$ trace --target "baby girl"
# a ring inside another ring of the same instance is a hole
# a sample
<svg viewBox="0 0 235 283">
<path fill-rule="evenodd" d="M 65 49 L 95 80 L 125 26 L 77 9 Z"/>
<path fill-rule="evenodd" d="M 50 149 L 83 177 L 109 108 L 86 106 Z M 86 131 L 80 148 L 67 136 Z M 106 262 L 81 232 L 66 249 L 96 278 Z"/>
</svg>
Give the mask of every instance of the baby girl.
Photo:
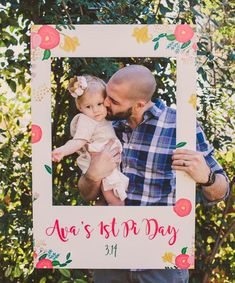
<svg viewBox="0 0 235 283">
<path fill-rule="evenodd" d="M 55 162 L 59 162 L 63 157 L 77 152 L 79 155 L 77 162 L 83 174 L 85 174 L 90 164 L 91 159 L 90 152 L 101 152 L 105 145 L 111 139 L 115 141 L 113 147 L 118 147 L 121 153 L 122 147 L 120 142 L 116 136 L 111 122 L 106 120 L 107 110 L 104 104 L 106 94 L 105 90 L 106 86 L 103 80 L 93 76 L 76 76 L 71 79 L 68 87 L 69 91 L 74 98 L 78 109 L 81 113 L 77 114 L 73 119 L 70 125 L 70 131 L 73 138 L 60 147 L 52 151 L 52 160 Z M 123 205 L 126 197 L 126 191 L 129 183 L 129 179 L 125 175 L 121 173 L 119 169 L 114 169 L 110 176 L 107 177 L 102 180 L 103 190 L 104 197 L 108 200 L 109 205 Z M 113 194 L 110 199 L 110 193 Z"/>
</svg>

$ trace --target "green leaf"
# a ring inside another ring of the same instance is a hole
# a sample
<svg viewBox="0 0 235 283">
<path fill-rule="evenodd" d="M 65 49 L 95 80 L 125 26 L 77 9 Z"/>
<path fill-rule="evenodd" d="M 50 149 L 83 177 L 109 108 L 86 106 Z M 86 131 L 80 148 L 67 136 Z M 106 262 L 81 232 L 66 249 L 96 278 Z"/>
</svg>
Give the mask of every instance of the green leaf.
<svg viewBox="0 0 235 283">
<path fill-rule="evenodd" d="M 186 254 L 187 251 L 187 247 L 183 247 L 185 248 L 182 248 L 181 252 L 182 254 Z"/>
<path fill-rule="evenodd" d="M 50 166 L 46 165 L 44 165 L 45 168 L 49 174 L 52 174 L 52 170 Z"/>
<path fill-rule="evenodd" d="M 14 51 L 12 49 L 8 49 L 7 51 L 6 49 L 5 56 L 8 57 L 13 57 L 14 55 Z"/>
<path fill-rule="evenodd" d="M 152 40 L 154 42 L 155 42 L 159 40 L 159 37 L 157 37 Z"/>
<path fill-rule="evenodd" d="M 73 282 L 78 283 L 87 283 L 87 281 L 85 281 L 82 279 L 75 279 L 75 281 Z"/>
<path fill-rule="evenodd" d="M 12 266 L 8 266 L 5 272 L 5 276 L 8 277 L 9 277 L 12 271 Z"/>
<path fill-rule="evenodd" d="M 180 148 L 185 146 L 187 143 L 185 142 L 181 142 L 177 144 L 176 147 L 176 148 Z"/>
<path fill-rule="evenodd" d="M 66 262 L 66 266 L 67 265 L 73 261 L 71 260 L 67 260 Z"/>
<path fill-rule="evenodd" d="M 154 51 L 155 50 L 159 47 L 159 42 L 157 41 L 154 47 Z"/>
<path fill-rule="evenodd" d="M 189 46 L 191 42 L 191 40 L 189 40 L 189 41 L 182 44 L 181 49 L 183 49 Z"/>
<path fill-rule="evenodd" d="M 68 260 L 70 258 L 71 254 L 72 253 L 68 253 L 66 256 L 66 260 Z"/>
<path fill-rule="evenodd" d="M 41 60 L 45 60 L 49 58 L 50 58 L 51 54 L 51 51 L 49 50 L 45 50 L 43 55 L 43 59 Z"/>
<path fill-rule="evenodd" d="M 61 265 L 60 264 L 60 262 L 56 260 L 54 261 L 52 261 L 52 265 L 55 266 Z"/>
<path fill-rule="evenodd" d="M 47 255 L 48 254 L 43 254 L 43 255 L 39 257 L 39 260 L 45 259 Z"/>
<path fill-rule="evenodd" d="M 168 34 L 170 35 L 166 35 L 166 38 L 170 41 L 172 41 L 176 39 L 174 34 Z"/>
<path fill-rule="evenodd" d="M 72 277 L 71 276 L 70 271 L 67 269 L 59 269 L 59 272 L 64 276 L 68 278 Z"/>
<path fill-rule="evenodd" d="M 7 80 L 7 82 L 9 86 L 13 92 L 16 92 L 16 88 L 17 86 L 15 81 L 11 80 Z"/>
<path fill-rule="evenodd" d="M 46 283 L 46 277 L 44 277 L 40 279 L 39 283 Z"/>
</svg>

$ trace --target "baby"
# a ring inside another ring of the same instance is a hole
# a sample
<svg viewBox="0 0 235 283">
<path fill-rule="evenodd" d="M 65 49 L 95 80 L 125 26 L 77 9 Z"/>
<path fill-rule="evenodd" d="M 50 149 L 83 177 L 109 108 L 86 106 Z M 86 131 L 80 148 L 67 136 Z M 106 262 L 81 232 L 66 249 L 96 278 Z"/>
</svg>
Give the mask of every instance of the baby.
<svg viewBox="0 0 235 283">
<path fill-rule="evenodd" d="M 107 110 L 104 104 L 106 94 L 105 90 L 106 86 L 103 80 L 93 76 L 76 76 L 71 79 L 68 87 L 69 91 L 74 98 L 78 109 L 81 113 L 76 115 L 73 119 L 70 125 L 70 131 L 73 138 L 60 147 L 52 151 L 52 160 L 55 162 L 59 162 L 63 157 L 77 152 L 79 155 L 77 162 L 83 174 L 85 174 L 90 165 L 91 157 L 89 152 L 98 152 L 102 151 L 105 145 L 111 139 L 115 141 L 113 147 L 118 147 L 121 153 L 122 147 L 120 142 L 116 136 L 111 122 L 106 120 Z M 129 179 L 117 169 L 114 169 L 110 176 L 107 177 L 102 180 L 103 192 L 105 198 L 109 205 L 123 205 L 126 197 L 126 191 L 129 183 Z"/>
</svg>

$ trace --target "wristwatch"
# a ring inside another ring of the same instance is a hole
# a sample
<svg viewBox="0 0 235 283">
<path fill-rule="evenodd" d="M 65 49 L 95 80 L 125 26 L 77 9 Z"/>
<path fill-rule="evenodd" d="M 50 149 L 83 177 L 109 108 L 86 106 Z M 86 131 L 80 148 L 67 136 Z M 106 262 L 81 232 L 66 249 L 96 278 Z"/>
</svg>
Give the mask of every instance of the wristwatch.
<svg viewBox="0 0 235 283">
<path fill-rule="evenodd" d="M 208 176 L 208 181 L 205 183 L 200 183 L 200 185 L 205 187 L 210 186 L 214 184 L 216 177 L 216 175 L 211 169 L 210 172 Z"/>
</svg>

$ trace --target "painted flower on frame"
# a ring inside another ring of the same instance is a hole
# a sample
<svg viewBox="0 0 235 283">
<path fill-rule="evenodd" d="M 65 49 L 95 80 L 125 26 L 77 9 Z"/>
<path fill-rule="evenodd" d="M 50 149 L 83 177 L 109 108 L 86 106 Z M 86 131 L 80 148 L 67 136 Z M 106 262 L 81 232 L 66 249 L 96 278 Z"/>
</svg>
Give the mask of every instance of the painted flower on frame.
<svg viewBox="0 0 235 283">
<path fill-rule="evenodd" d="M 190 214 L 192 209 L 192 205 L 190 201 L 190 200 L 182 198 L 178 200 L 173 208 L 174 212 L 179 216 L 182 217 L 184 217 Z"/>
<path fill-rule="evenodd" d="M 38 262 L 36 265 L 36 268 L 53 268 L 52 261 L 48 259 L 44 258 L 45 259 L 42 259 L 39 261 Z"/>
<path fill-rule="evenodd" d="M 30 37 L 31 41 L 31 48 L 34 49 L 38 47 L 39 46 L 40 46 L 42 39 L 41 41 L 41 37 L 38 33 L 32 32 L 31 35 L 31 39 Z"/>
<path fill-rule="evenodd" d="M 33 124 L 32 125 L 31 129 L 32 133 L 32 143 L 36 143 L 40 141 L 42 136 L 42 131 L 40 126 Z"/>
<path fill-rule="evenodd" d="M 60 35 L 58 31 L 54 28 L 50 26 L 46 25 L 44 25 L 38 30 L 38 34 L 39 34 L 41 38 L 41 42 L 39 46 L 39 47 L 43 49 L 48 50 L 55 48 L 59 44 L 60 40 Z"/>
<path fill-rule="evenodd" d="M 173 263 L 173 259 L 175 255 L 174 254 L 170 252 L 166 252 L 164 255 L 163 257 L 162 255 L 163 262 L 166 262 Z"/>
<path fill-rule="evenodd" d="M 177 25 L 174 32 L 175 37 L 178 42 L 185 43 L 192 39 L 193 35 L 194 37 L 194 32 L 193 30 L 189 25 L 185 24 L 180 24 L 182 25 Z"/>
<path fill-rule="evenodd" d="M 137 42 L 140 43 L 145 43 L 151 40 L 151 38 L 148 33 L 148 26 L 144 26 L 146 27 L 138 28 L 136 27 L 134 28 L 132 36 L 134 36 L 135 37 Z"/>
<path fill-rule="evenodd" d="M 64 41 L 63 46 L 61 43 L 60 48 L 67 52 L 73 52 L 77 49 L 75 48 L 80 45 L 79 41 L 77 37 L 72 37 L 65 35 L 64 37 Z"/>
<path fill-rule="evenodd" d="M 175 259 L 175 264 L 178 268 L 183 269 L 188 269 L 190 267 L 190 263 L 188 262 L 189 258 L 189 255 L 187 254 L 182 254 L 178 255 Z"/>
</svg>

